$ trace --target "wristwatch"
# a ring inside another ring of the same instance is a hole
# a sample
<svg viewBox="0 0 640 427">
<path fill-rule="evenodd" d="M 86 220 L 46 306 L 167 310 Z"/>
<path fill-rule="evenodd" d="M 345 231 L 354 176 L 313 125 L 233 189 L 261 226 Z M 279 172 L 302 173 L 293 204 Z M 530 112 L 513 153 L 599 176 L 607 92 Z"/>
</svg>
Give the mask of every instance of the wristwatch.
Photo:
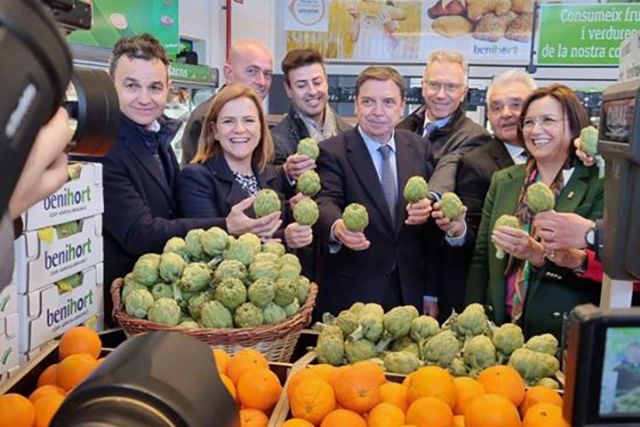
<svg viewBox="0 0 640 427">
<path fill-rule="evenodd" d="M 584 238 L 585 242 L 587 248 L 594 249 L 596 245 L 596 224 L 594 223 L 587 231 L 585 234 Z"/>
</svg>

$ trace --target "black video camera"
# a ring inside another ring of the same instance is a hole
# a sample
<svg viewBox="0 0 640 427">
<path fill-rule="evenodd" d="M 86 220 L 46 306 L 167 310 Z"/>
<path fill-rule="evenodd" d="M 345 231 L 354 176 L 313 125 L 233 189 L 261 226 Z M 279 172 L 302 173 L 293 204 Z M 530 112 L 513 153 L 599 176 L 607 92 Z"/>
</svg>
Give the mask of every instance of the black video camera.
<svg viewBox="0 0 640 427">
<path fill-rule="evenodd" d="M 60 106 L 66 107 L 70 118 L 69 125 L 74 133 L 66 152 L 88 156 L 104 156 L 109 150 L 116 130 L 119 111 L 117 95 L 110 76 L 106 72 L 93 69 L 73 69 L 72 57 L 63 35 L 75 29 L 88 29 L 91 25 L 91 6 L 83 1 L 75 0 L 0 0 L 0 92 L 2 96 L 0 107 L 0 216 L 6 209 L 9 200 L 39 130 L 55 113 Z"/>
</svg>

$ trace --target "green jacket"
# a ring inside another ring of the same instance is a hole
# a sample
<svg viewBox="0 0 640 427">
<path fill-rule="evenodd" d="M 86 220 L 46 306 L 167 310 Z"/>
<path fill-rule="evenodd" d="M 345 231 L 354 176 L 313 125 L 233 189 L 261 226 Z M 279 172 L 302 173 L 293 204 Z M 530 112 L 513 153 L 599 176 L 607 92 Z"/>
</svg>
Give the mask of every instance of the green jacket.
<svg viewBox="0 0 640 427">
<path fill-rule="evenodd" d="M 496 258 L 496 247 L 491 242 L 490 237 L 497 218 L 504 214 L 514 214 L 525 176 L 524 165 L 516 165 L 495 173 L 484 203 L 482 217 L 466 286 L 466 303 L 478 302 L 486 305 L 487 312 L 498 325 L 506 321 L 505 304 L 506 280 L 505 273 L 509 256 L 502 259 Z M 568 312 L 576 305 L 586 303 L 598 304 L 600 295 L 600 284 L 586 279 L 579 278 L 569 269 L 559 267 L 548 260 L 542 268 L 532 270 L 526 298 L 522 321 L 523 330 L 527 337 L 548 332 L 561 337 L 563 315 Z M 596 167 L 587 168 L 579 163 L 556 201 L 555 210 L 559 212 L 572 212 L 593 220 L 602 218 L 603 213 L 604 191 L 603 180 L 598 178 L 598 171 Z"/>
</svg>

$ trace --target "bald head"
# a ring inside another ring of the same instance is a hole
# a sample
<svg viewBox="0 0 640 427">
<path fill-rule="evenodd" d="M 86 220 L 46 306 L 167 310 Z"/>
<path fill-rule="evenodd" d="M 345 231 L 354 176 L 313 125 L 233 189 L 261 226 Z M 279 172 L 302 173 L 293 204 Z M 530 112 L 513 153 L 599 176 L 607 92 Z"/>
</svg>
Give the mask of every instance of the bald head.
<svg viewBox="0 0 640 427">
<path fill-rule="evenodd" d="M 241 40 L 231 47 L 227 61 L 224 65 L 223 70 L 226 82 L 230 84 L 234 83 L 241 84 L 252 87 L 263 100 L 269 93 L 272 79 L 273 67 L 273 61 L 271 53 L 266 45 L 256 40 Z"/>
</svg>

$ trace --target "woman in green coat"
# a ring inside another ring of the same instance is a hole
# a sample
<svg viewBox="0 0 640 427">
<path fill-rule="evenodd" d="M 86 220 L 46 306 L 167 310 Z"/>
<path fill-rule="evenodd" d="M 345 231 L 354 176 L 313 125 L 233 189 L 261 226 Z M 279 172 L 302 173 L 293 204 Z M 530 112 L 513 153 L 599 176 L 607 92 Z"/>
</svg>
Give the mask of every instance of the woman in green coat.
<svg viewBox="0 0 640 427">
<path fill-rule="evenodd" d="M 468 276 L 466 295 L 468 303 L 475 302 L 484 303 L 496 324 L 513 321 L 522 325 L 526 336 L 549 332 L 560 338 L 563 318 L 575 305 L 586 303 L 599 304 L 600 282 L 591 280 L 586 272 L 595 261 L 595 255 L 588 250 L 569 249 L 546 252 L 532 224 L 534 214 L 527 206 L 526 190 L 530 185 L 541 181 L 551 188 L 556 198 L 554 210 L 561 212 L 572 212 L 593 220 L 601 218 L 603 213 L 603 180 L 599 178 L 597 167 L 587 168 L 576 160 L 571 142 L 579 135 L 581 129 L 589 124 L 586 112 L 572 90 L 563 85 L 552 85 L 535 91 L 523 105 L 518 134 L 530 156 L 530 160 L 524 165 L 517 165 L 495 173 L 485 201 L 474 254 Z M 516 215 L 523 228 L 498 227 L 494 230 L 495 221 L 503 214 Z M 496 258 L 496 245 L 508 254 L 502 259 Z"/>
</svg>

